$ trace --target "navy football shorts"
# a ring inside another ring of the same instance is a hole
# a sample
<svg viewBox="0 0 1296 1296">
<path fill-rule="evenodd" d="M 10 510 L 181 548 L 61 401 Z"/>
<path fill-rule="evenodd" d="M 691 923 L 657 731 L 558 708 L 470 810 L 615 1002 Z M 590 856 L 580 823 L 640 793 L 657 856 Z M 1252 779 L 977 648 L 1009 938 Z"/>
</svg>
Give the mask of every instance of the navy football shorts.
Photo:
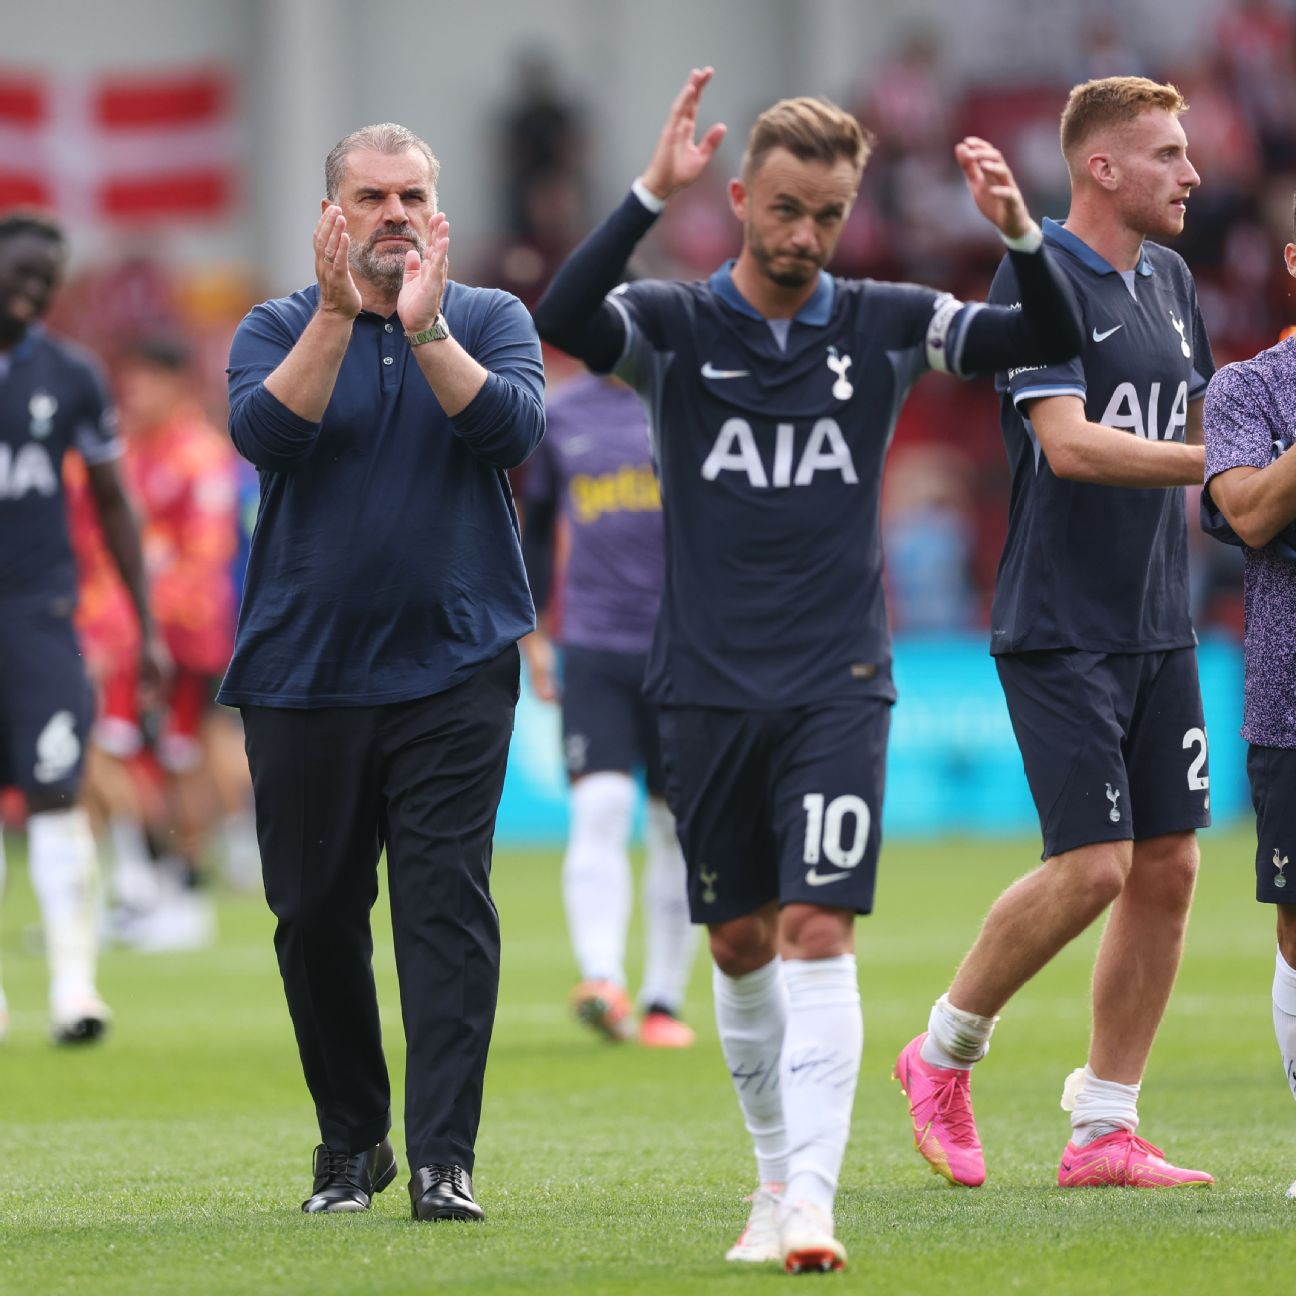
<svg viewBox="0 0 1296 1296">
<path fill-rule="evenodd" d="M 46 792 L 75 796 L 80 790 L 85 745 L 94 715 L 93 695 L 73 626 L 70 601 L 65 609 L 45 602 L 0 608 L 0 786 L 16 786 L 29 793 Z"/>
<path fill-rule="evenodd" d="M 624 653 L 572 645 L 563 649 L 561 695 L 562 725 L 565 766 L 570 778 L 593 772 L 644 770 L 648 792 L 660 796 L 664 789 L 657 722 L 657 707 L 643 695 L 646 654 Z"/>
<path fill-rule="evenodd" d="M 1290 856 L 1296 852 L 1296 750 L 1250 745 L 1247 760 L 1247 770 L 1257 822 L 1256 900 L 1263 903 L 1296 904 L 1296 868 L 1289 868 Z"/>
<path fill-rule="evenodd" d="M 1112 654 L 1078 650 L 1035 651 L 997 656 L 995 660 L 1042 829 L 1045 859 L 1096 842 L 1143 839 L 1206 827 L 1210 824 L 1207 746 L 1194 647 L 1159 652 Z"/>
<path fill-rule="evenodd" d="M 661 732 L 667 796 L 687 862 L 690 909 L 694 923 L 715 924 L 753 913 L 771 902 L 804 903 L 868 913 L 872 910 L 878 857 L 890 704 L 880 699 L 859 699 L 767 712 L 667 706 L 661 708 Z"/>
</svg>

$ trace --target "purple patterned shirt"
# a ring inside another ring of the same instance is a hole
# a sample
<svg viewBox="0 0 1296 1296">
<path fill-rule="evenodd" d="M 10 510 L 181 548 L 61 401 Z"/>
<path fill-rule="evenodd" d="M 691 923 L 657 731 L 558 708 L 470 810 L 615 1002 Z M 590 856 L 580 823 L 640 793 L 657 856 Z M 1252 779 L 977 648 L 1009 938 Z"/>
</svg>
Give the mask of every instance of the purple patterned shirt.
<svg viewBox="0 0 1296 1296">
<path fill-rule="evenodd" d="M 624 653 L 647 653 L 660 598 L 665 563 L 660 492 L 652 465 L 645 412 L 637 395 L 621 383 L 587 374 L 564 384 L 547 404 L 547 435 L 531 461 L 523 492 L 526 500 L 557 499 L 569 526 L 570 548 L 564 577 L 560 643 Z"/>
<path fill-rule="evenodd" d="M 1244 546 L 1244 711 L 1242 736 L 1253 745 L 1296 749 L 1296 565 L 1267 545 L 1259 550 Z M 1264 469 L 1270 464 L 1273 442 L 1296 431 L 1296 341 L 1293 337 L 1249 360 L 1224 366 L 1212 379 L 1204 404 L 1207 486 L 1213 477 L 1236 466 Z"/>
</svg>

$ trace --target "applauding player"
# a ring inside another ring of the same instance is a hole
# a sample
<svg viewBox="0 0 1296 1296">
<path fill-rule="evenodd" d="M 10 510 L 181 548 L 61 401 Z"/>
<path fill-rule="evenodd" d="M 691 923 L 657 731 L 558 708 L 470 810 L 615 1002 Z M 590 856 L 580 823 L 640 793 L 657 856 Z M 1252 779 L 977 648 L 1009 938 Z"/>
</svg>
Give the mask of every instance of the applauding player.
<svg viewBox="0 0 1296 1296">
<path fill-rule="evenodd" d="M 965 140 L 955 151 L 977 205 L 1011 245 L 1022 286 L 1019 310 L 968 305 L 925 287 L 839 280 L 824 272 L 855 199 L 870 145 L 854 118 L 823 99 L 782 100 L 757 118 L 729 198 L 744 231 L 740 255 L 700 284 L 642 281 L 615 290 L 626 260 L 670 197 L 696 180 L 724 135 L 716 125 L 695 140 L 698 101 L 713 71 L 693 71 L 670 111 L 652 158 L 621 205 L 568 259 L 536 311 L 541 334 L 600 371 L 616 369 L 647 402 L 663 500 L 667 574 L 647 671 L 647 691 L 659 704 L 667 790 L 686 857 L 692 915 L 709 928 L 721 1044 L 756 1151 L 760 1181 L 747 1227 L 728 1258 L 783 1261 L 788 1270 L 841 1268 L 846 1252 L 834 1236 L 832 1207 L 850 1123 L 863 1034 L 854 952 L 854 917 L 872 908 L 892 680 L 890 643 L 882 595 L 879 508 L 880 471 L 899 407 L 914 380 L 930 367 L 962 374 L 1063 360 L 1080 346 L 1074 307 L 1000 154 L 983 140 Z"/>
</svg>

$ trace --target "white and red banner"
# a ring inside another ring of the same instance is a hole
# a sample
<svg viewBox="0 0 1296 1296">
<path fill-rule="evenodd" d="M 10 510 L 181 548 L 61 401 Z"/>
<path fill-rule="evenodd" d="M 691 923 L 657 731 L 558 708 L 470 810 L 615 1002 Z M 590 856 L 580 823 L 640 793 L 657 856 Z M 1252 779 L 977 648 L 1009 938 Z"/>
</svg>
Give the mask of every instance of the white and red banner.
<svg viewBox="0 0 1296 1296">
<path fill-rule="evenodd" d="M 226 69 L 206 67 L 132 73 L 67 74 L 0 67 L 0 210 L 25 203 L 52 209 L 69 222 L 105 221 L 138 224 L 161 220 L 214 220 L 228 215 L 235 202 L 239 144 L 232 78 Z"/>
</svg>

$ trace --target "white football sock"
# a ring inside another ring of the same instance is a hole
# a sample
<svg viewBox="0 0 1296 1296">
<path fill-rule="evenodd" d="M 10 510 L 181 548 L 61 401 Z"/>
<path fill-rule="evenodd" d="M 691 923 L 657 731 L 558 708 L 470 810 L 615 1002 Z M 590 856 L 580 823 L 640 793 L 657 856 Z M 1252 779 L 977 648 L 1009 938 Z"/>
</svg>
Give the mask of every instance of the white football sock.
<svg viewBox="0 0 1296 1296">
<path fill-rule="evenodd" d="M 1086 1066 L 1071 1073 L 1065 1083 L 1061 1103 L 1062 1109 L 1070 1112 L 1074 1144 L 1079 1147 L 1107 1134 L 1123 1129 L 1135 1133 L 1139 1123 L 1137 1103 L 1141 1085 L 1101 1080 Z"/>
<path fill-rule="evenodd" d="M 1272 989 L 1273 1019 L 1275 1034 L 1283 1062 L 1284 1072 L 1289 1086 L 1296 1098 L 1296 970 L 1287 965 L 1280 951 L 1277 952 Z"/>
<path fill-rule="evenodd" d="M 815 960 L 785 960 L 783 966 L 788 995 L 788 1020 L 779 1070 L 788 1143 L 789 1173 L 786 1202 L 808 1201 L 831 1215 L 843 1156 L 850 1130 L 852 1107 L 860 1065 L 864 1031 L 854 954 Z"/>
<path fill-rule="evenodd" d="M 988 1053 L 991 1035 L 999 1017 L 986 1017 L 954 1007 L 949 1001 L 948 995 L 942 995 L 933 1006 L 929 1018 L 928 1034 L 920 1050 L 920 1057 L 931 1066 L 968 1070 Z"/>
<path fill-rule="evenodd" d="M 759 1179 L 761 1184 L 785 1183 L 787 1178 L 788 1157 L 778 1062 L 782 1050 L 787 1019 L 787 994 L 780 961 L 777 957 L 763 967 L 740 977 L 730 977 L 713 965 L 713 993 L 716 1020 L 722 1052 L 733 1081 L 745 1124 L 753 1139 Z"/>
<path fill-rule="evenodd" d="M 563 893 L 572 944 L 582 980 L 606 980 L 625 986 L 624 956 L 632 887 L 628 846 L 636 789 L 628 773 L 599 772 L 583 776 L 573 784 L 570 796 L 570 828 L 562 875 Z"/>
<path fill-rule="evenodd" d="M 42 916 L 47 959 L 51 976 L 50 1003 L 69 998 L 95 995 L 98 913 L 98 860 L 87 812 L 79 806 L 70 810 L 35 814 L 28 819 L 29 868 Z"/>
<path fill-rule="evenodd" d="M 143 828 L 138 821 L 127 815 L 113 815 L 108 818 L 107 829 L 112 851 L 112 863 L 110 875 L 112 891 L 119 903 L 129 909 L 140 911 L 151 909 L 158 902 L 159 890 L 158 871 L 149 851 Z"/>
<path fill-rule="evenodd" d="M 670 811 L 661 799 L 649 798 L 646 809 L 643 902 L 646 952 L 643 985 L 639 1001 L 644 1005 L 659 1004 L 677 1013 L 683 1001 L 696 946 L 697 930 L 690 922 L 687 894 L 687 873 Z"/>
</svg>

